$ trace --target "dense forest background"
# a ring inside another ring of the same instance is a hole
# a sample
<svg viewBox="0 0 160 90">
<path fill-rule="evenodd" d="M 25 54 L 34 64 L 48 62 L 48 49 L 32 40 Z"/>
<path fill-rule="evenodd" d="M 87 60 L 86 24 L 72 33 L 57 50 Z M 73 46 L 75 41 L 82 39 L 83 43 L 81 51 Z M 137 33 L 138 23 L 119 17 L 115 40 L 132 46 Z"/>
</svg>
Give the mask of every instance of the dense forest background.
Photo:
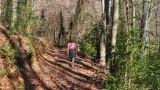
<svg viewBox="0 0 160 90">
<path fill-rule="evenodd" d="M 79 56 L 88 60 L 92 61 L 100 66 L 100 70 L 107 70 L 108 72 L 103 83 L 102 82 L 101 88 L 105 88 L 108 90 L 160 90 L 160 31 L 159 33 L 160 25 L 160 0 L 0 0 L 0 28 L 2 32 L 6 31 L 8 36 L 12 38 L 16 37 L 10 45 L 5 45 L 2 38 L 0 44 L 0 56 L 4 59 L 8 60 L 9 64 L 5 64 L 7 68 L 11 64 L 16 65 L 21 68 L 16 72 L 20 71 L 23 77 L 23 73 L 21 64 L 24 59 L 23 56 L 32 59 L 37 58 L 36 51 L 34 46 L 36 40 L 42 40 L 45 46 L 49 49 L 48 47 L 57 47 L 61 49 L 65 48 L 67 44 L 70 39 L 74 40 L 78 46 L 78 52 Z M 7 76 L 6 71 L 2 70 L 0 72 L 0 77 Z M 22 42 L 20 38 L 24 38 L 26 42 Z M 9 42 L 13 40 L 8 37 Z M 21 43 L 17 45 L 16 40 Z M 33 60 L 28 63 L 33 64 Z M 24 45 L 22 44 L 27 43 Z"/>
</svg>

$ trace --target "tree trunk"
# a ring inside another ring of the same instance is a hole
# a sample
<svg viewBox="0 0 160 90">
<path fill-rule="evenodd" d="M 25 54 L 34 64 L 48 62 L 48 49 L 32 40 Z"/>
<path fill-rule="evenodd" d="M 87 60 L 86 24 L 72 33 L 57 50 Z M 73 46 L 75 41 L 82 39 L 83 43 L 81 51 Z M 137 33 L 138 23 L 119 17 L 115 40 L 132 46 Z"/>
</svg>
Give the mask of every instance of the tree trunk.
<svg viewBox="0 0 160 90">
<path fill-rule="evenodd" d="M 132 28 L 135 28 L 136 20 L 136 16 L 135 5 L 134 4 L 135 0 L 133 0 L 131 1 L 132 7 Z"/>
<path fill-rule="evenodd" d="M 0 0 L 0 14 L 1 16 L 2 8 L 2 0 Z"/>
<path fill-rule="evenodd" d="M 129 16 L 129 6 L 130 4 L 128 0 L 127 1 L 125 0 L 125 7 L 126 11 L 125 9 L 126 13 L 126 17 L 127 27 L 127 33 L 128 33 L 130 29 Z"/>
<path fill-rule="evenodd" d="M 12 0 L 12 16 L 11 25 L 11 29 L 14 29 L 15 24 L 17 17 L 17 10 L 18 0 Z"/>
<path fill-rule="evenodd" d="M 104 32 L 101 32 L 100 36 L 101 35 L 100 39 L 101 37 L 100 42 L 100 64 L 101 66 L 105 66 L 106 64 L 106 52 L 105 41 L 105 37 Z"/>
<path fill-rule="evenodd" d="M 158 31 L 158 17 L 159 13 L 159 9 L 158 6 L 155 12 L 156 18 L 156 23 L 155 25 L 156 29 L 156 33 L 155 31 L 156 35 L 157 40 L 158 38 L 158 44 L 157 42 L 158 46 L 158 53 L 160 53 L 160 41 Z M 159 2 L 159 1 L 160 0 L 157 0 L 157 6 Z"/>
<path fill-rule="evenodd" d="M 141 36 L 140 36 L 143 41 L 144 45 L 143 48 L 147 45 L 148 39 L 147 33 L 148 27 L 149 11 L 149 2 L 148 4 L 147 0 L 143 0 L 143 5 L 142 14 L 143 12 L 142 16 L 141 27 L 142 33 L 141 31 Z"/>
<path fill-rule="evenodd" d="M 111 62 L 113 62 L 115 57 L 115 48 L 116 44 L 117 30 L 118 26 L 119 12 L 119 0 L 114 0 L 113 5 L 114 9 L 113 14 L 113 20 L 112 33 L 111 44 L 112 48 L 111 51 Z"/>
<path fill-rule="evenodd" d="M 105 39 L 106 25 L 106 19 L 105 6 L 105 0 L 102 0 L 102 12 L 103 26 L 103 30 L 101 30 L 100 39 L 100 64 L 101 66 L 105 66 L 106 64 L 106 49 L 105 44 L 106 40 Z"/>
<path fill-rule="evenodd" d="M 111 51 L 110 53 L 111 49 L 111 40 L 112 26 L 112 18 L 113 4 L 112 0 L 106 0 L 105 3 L 105 7 L 106 11 L 105 9 L 106 13 L 106 34 L 107 32 L 106 36 L 107 34 L 106 39 L 106 45 L 107 43 L 106 47 L 107 46 L 106 48 L 107 52 L 106 50 L 107 60 L 107 67 L 109 71 L 110 69 L 111 58 L 110 60 L 111 56 L 110 58 L 111 54 Z"/>
</svg>

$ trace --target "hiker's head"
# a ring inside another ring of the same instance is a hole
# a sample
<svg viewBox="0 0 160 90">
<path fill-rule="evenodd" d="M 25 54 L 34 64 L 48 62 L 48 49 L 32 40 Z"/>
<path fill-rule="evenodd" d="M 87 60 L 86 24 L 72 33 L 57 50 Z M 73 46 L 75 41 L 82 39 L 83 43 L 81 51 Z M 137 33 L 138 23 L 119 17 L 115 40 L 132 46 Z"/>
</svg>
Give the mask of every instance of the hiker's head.
<svg viewBox="0 0 160 90">
<path fill-rule="evenodd" d="M 73 43 L 74 41 L 75 40 L 71 39 L 70 38 L 69 43 Z"/>
</svg>

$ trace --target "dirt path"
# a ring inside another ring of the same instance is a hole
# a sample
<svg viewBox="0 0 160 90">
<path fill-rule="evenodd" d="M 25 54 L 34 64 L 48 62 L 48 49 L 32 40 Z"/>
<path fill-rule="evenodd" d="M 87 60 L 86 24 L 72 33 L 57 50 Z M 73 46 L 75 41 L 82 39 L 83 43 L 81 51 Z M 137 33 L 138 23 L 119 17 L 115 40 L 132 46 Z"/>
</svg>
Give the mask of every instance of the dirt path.
<svg viewBox="0 0 160 90">
<path fill-rule="evenodd" d="M 81 58 L 76 58 L 75 68 L 73 69 L 72 70 L 70 66 L 70 62 L 67 58 L 66 51 L 64 50 L 56 50 L 50 49 L 43 51 L 44 50 L 39 50 L 39 48 L 36 48 L 36 50 L 38 55 L 37 59 L 30 70 L 30 75 L 28 75 L 24 78 L 29 78 L 31 79 L 27 82 L 26 83 L 30 85 L 26 85 L 26 89 L 29 90 L 101 90 L 100 87 L 100 86 L 102 83 L 102 79 L 100 78 L 98 78 L 99 68 L 96 64 L 89 62 L 88 61 Z M 39 47 L 38 45 L 37 47 Z M 101 74 L 103 75 L 105 74 Z M 105 76 L 101 76 L 103 77 Z M 41 51 L 43 52 L 40 52 Z"/>
<path fill-rule="evenodd" d="M 78 57 L 75 62 L 75 68 L 73 69 L 70 68 L 71 61 L 68 60 L 65 49 L 57 49 L 52 47 L 48 47 L 46 46 L 41 42 L 37 42 L 33 44 L 36 54 L 35 60 L 34 60 L 32 65 L 29 65 L 26 57 L 19 61 L 23 63 L 19 69 L 19 72 L 15 70 L 15 71 L 19 73 L 17 77 L 21 77 L 17 79 L 14 79 L 18 81 L 16 81 L 13 80 L 8 78 L 9 77 L 2 78 L 7 81 L 0 80 L 1 81 L 8 83 L 10 81 L 17 83 L 20 81 L 24 82 L 24 86 L 23 83 L 21 86 L 23 86 L 22 88 L 17 88 L 17 86 L 12 83 L 14 88 L 13 88 L 9 85 L 11 84 L 0 83 L 0 86 L 4 87 L 2 88 L 4 89 L 0 88 L 0 90 L 7 90 L 101 90 L 102 84 L 104 83 L 103 81 L 107 74 L 107 70 L 104 68 L 99 67 L 98 65 L 88 60 Z M 7 43 L 8 41 L 7 39 L 3 40 L 5 36 L 1 36 L 1 39 L 0 37 L 1 44 Z M 22 44 L 24 43 L 22 37 Z M 11 67 L 11 70 L 13 70 L 13 67 Z M 5 88 L 7 87 L 10 87 L 9 89 Z M 2 66 L 3 64 L 4 63 L 0 63 Z M 16 41 L 16 39 L 12 39 L 15 41 Z M 10 37 L 8 37 L 9 39 L 10 41 Z M 25 57 L 26 56 L 25 53 L 24 53 Z M 1 41 L 6 41 L 4 42 Z M 21 42 L 16 42 L 19 43 Z"/>
</svg>

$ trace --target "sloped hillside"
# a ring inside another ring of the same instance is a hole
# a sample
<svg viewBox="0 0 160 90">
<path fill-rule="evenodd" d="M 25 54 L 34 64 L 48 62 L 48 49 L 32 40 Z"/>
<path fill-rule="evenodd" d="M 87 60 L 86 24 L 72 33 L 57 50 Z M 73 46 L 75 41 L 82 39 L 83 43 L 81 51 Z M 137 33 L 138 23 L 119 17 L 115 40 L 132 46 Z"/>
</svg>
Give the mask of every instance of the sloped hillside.
<svg viewBox="0 0 160 90">
<path fill-rule="evenodd" d="M 0 90 L 13 90 L 22 89 L 24 85 L 23 81 L 24 83 L 24 81 L 18 67 L 16 65 L 16 61 L 14 56 L 16 56 L 16 52 L 18 52 L 14 49 L 13 49 L 11 44 L 12 40 L 10 36 L 9 38 L 7 35 L 7 33 L 5 33 L 1 28 L 0 31 Z M 16 39 L 16 37 L 13 38 Z"/>
</svg>

